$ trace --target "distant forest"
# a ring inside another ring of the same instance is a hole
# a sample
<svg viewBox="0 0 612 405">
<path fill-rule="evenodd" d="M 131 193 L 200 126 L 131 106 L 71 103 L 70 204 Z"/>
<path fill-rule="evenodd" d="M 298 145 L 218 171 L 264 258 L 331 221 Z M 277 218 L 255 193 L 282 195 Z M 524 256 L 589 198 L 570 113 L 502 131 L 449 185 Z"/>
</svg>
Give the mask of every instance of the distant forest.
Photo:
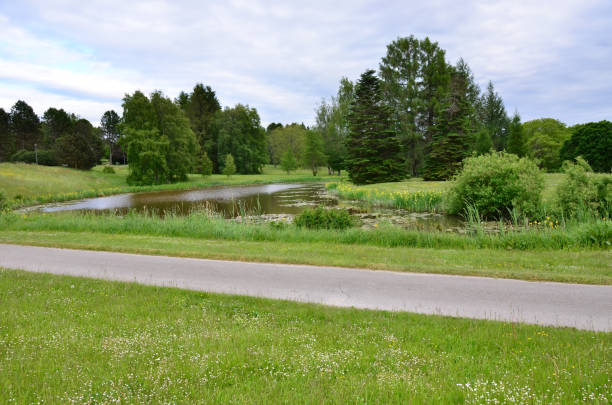
<svg viewBox="0 0 612 405">
<path fill-rule="evenodd" d="M 316 106 L 315 123 L 311 128 L 299 123 L 272 123 L 263 129 L 257 109 L 243 104 L 222 108 L 212 87 L 197 83 L 191 92 L 182 92 L 173 101 L 160 92 L 146 95 L 139 91 L 124 96 L 121 115 L 112 110 L 104 113 L 97 125 L 61 108 L 48 108 L 40 118 L 25 101 L 18 100 L 8 112 L 0 108 L 0 161 L 15 161 L 89 169 L 105 158 L 110 163 L 130 163 L 129 181 L 134 184 L 168 183 L 185 179 L 188 173 L 222 173 L 229 155 L 238 174 L 260 173 L 265 164 L 279 165 L 288 172 L 300 167 L 310 168 L 316 176 L 318 167 L 327 167 L 329 173 L 345 170 L 382 173 L 389 181 L 414 176 L 432 180 L 448 180 L 459 170 L 465 157 L 487 153 L 492 150 L 503 151 L 534 159 L 545 171 L 559 171 L 563 160 L 583 156 L 596 171 L 609 172 L 612 149 L 612 124 L 606 121 L 569 126 L 554 118 L 544 118 L 522 123 L 518 111 L 509 116 L 502 99 L 490 81 L 484 91 L 479 88 L 467 63 L 461 58 L 454 65 L 448 62 L 444 51 L 436 42 L 411 36 L 398 39 L 389 44 L 376 72 L 368 69 L 356 82 L 345 77 L 340 80 L 337 94 Z"/>
</svg>

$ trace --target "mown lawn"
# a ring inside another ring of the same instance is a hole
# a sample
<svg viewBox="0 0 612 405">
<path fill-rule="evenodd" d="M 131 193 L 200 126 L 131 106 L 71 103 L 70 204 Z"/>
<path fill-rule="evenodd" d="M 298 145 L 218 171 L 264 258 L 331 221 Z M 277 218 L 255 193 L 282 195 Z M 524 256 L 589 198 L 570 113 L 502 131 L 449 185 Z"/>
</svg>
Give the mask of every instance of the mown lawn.
<svg viewBox="0 0 612 405">
<path fill-rule="evenodd" d="M 425 403 L 523 403 L 527 404 L 608 403 L 612 400 L 612 334 L 412 314 L 335 308 L 279 301 L 212 294 L 132 284 L 0 270 L 0 403 Z"/>
</svg>

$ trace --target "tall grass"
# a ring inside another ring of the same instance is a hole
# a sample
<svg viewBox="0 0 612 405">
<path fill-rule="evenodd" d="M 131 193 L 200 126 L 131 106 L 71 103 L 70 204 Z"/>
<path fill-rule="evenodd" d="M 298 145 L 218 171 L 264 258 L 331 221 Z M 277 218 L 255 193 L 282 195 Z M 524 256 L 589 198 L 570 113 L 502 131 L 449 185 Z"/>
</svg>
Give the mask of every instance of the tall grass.
<svg viewBox="0 0 612 405">
<path fill-rule="evenodd" d="M 374 230 L 353 229 L 341 230 L 319 230 L 299 229 L 293 226 L 277 227 L 268 225 L 248 225 L 224 220 L 205 212 L 196 212 L 188 216 L 178 216 L 171 213 L 162 218 L 152 214 L 131 212 L 124 216 L 108 214 L 76 213 L 45 214 L 35 213 L 29 215 L 7 214 L 0 218 L 0 230 L 86 232 L 91 232 L 115 234 L 133 234 L 206 239 L 217 239 L 245 241 L 323 242 L 358 245 L 362 244 L 386 247 L 460 248 L 531 249 L 557 249 L 580 248 L 609 249 L 612 242 L 612 223 L 608 220 L 600 220 L 583 223 L 568 221 L 564 226 L 552 227 L 533 226 L 519 232 L 513 231 L 494 233 L 480 233 L 464 235 L 450 233 L 409 231 L 396 227 L 383 225 Z"/>
<path fill-rule="evenodd" d="M 418 191 L 414 192 L 400 191 L 390 191 L 380 190 L 376 188 L 354 186 L 344 183 L 332 182 L 326 184 L 326 189 L 344 199 L 361 201 L 371 205 L 385 207 L 401 209 L 413 212 L 437 212 L 441 211 L 444 192 L 436 191 Z"/>
</svg>

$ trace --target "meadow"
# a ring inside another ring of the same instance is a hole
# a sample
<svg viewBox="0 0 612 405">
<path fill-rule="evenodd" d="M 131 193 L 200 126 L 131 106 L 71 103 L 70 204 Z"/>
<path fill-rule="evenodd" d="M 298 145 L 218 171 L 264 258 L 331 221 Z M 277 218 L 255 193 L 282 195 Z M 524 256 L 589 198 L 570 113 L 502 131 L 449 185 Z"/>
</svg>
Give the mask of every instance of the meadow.
<svg viewBox="0 0 612 405">
<path fill-rule="evenodd" d="M 345 309 L 272 300 L 204 293 L 124 283 L 0 270 L 0 387 L 0 403 L 267 403 L 273 397 L 277 403 L 519 403 L 523 404 L 608 403 L 612 400 L 612 334 L 528 325 L 389 312 Z"/>
</svg>

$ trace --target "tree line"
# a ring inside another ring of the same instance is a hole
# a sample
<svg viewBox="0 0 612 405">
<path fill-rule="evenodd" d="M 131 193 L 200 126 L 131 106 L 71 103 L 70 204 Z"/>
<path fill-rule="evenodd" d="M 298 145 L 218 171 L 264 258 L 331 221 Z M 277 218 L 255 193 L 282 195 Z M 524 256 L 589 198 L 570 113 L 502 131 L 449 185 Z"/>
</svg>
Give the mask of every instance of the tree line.
<svg viewBox="0 0 612 405">
<path fill-rule="evenodd" d="M 534 159 L 543 170 L 556 171 L 560 169 L 562 161 L 581 155 L 597 170 L 610 172 L 610 164 L 605 164 L 612 152 L 610 122 L 592 123 L 568 127 L 557 119 L 545 118 L 522 123 L 517 111 L 510 117 L 507 113 L 502 99 L 490 81 L 484 93 L 479 88 L 467 63 L 461 58 L 454 66 L 446 61 L 445 52 L 439 45 L 428 38 L 421 40 L 412 36 L 398 39 L 389 44 L 376 73 L 373 69 L 365 71 L 356 84 L 343 77 L 336 96 L 321 102 L 316 109 L 315 130 L 321 134 L 325 147 L 327 164 L 330 170 L 347 169 L 354 182 L 391 181 L 416 175 L 427 180 L 448 180 L 458 171 L 467 156 L 485 154 L 492 150 L 503 151 Z M 576 139 L 580 139 L 580 148 L 576 144 Z"/>
</svg>

